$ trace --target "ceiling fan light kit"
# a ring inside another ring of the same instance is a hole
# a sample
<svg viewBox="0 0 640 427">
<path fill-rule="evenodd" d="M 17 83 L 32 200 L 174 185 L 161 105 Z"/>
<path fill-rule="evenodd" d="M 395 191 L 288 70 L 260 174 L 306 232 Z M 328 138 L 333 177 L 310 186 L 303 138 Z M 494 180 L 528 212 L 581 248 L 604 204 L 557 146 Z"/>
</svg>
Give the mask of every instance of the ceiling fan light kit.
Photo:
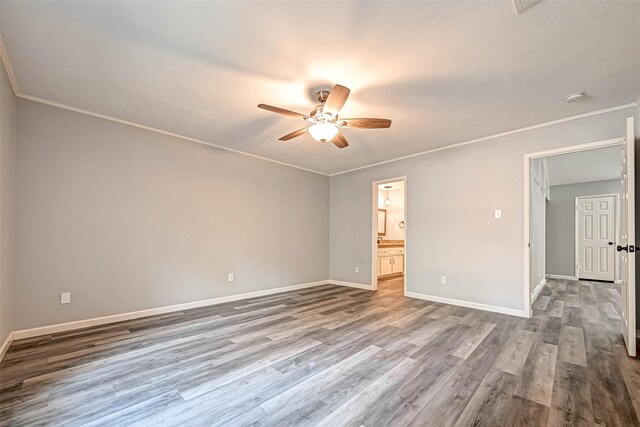
<svg viewBox="0 0 640 427">
<path fill-rule="evenodd" d="M 382 128 L 389 128 L 391 124 L 391 120 L 387 119 L 365 118 L 347 119 L 339 119 L 339 113 L 346 102 L 350 92 L 349 88 L 339 85 L 335 85 L 331 91 L 322 90 L 317 92 L 316 96 L 320 104 L 315 107 L 308 116 L 274 106 L 259 103 L 258 108 L 284 115 L 296 118 L 300 118 L 310 123 L 310 126 L 293 132 L 278 139 L 282 141 L 287 141 L 308 132 L 314 139 L 320 142 L 332 141 L 338 148 L 345 148 L 349 145 L 346 139 L 340 132 L 340 128 L 367 128 L 371 129 Z"/>
<path fill-rule="evenodd" d="M 334 124 L 330 123 L 316 123 L 309 127 L 308 130 L 309 134 L 315 139 L 323 143 L 332 140 L 336 136 L 339 131 L 338 127 Z"/>
</svg>

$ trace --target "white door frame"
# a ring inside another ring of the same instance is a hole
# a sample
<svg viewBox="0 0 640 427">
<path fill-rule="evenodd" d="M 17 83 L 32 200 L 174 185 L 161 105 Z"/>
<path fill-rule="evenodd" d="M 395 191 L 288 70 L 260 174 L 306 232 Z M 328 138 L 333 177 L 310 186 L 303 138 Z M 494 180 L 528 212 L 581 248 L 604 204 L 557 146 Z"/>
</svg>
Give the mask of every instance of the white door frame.
<svg viewBox="0 0 640 427">
<path fill-rule="evenodd" d="M 578 242 L 579 238 L 578 211 L 577 207 L 580 199 L 600 197 L 614 197 L 614 233 L 615 239 L 613 249 L 614 247 L 614 263 L 613 267 L 614 271 L 614 283 L 618 278 L 618 258 L 617 253 L 615 250 L 615 246 L 619 237 L 619 223 L 618 219 L 619 207 L 619 201 L 618 194 L 611 193 L 609 194 L 603 194 L 579 196 L 575 197 L 575 232 L 574 241 L 575 245 L 574 266 L 574 274 L 576 278 L 579 278 L 577 264 L 578 264 L 579 256 Z"/>
<path fill-rule="evenodd" d="M 378 208 L 378 186 L 381 184 L 403 181 L 404 183 L 404 209 L 405 227 L 404 250 L 404 270 L 403 274 L 404 290 L 403 294 L 406 296 L 407 288 L 407 247 L 408 233 L 406 225 L 408 216 L 407 215 L 407 211 L 408 201 L 407 197 L 408 193 L 407 186 L 407 176 L 401 176 L 395 178 L 373 181 L 372 186 L 372 255 L 372 290 L 376 292 L 378 283 L 376 264 L 377 260 L 377 224 L 378 216 L 377 212 Z"/>
<path fill-rule="evenodd" d="M 588 143 L 570 146 L 526 154 L 524 156 L 524 213 L 524 239 L 523 243 L 524 253 L 524 311 L 526 317 L 531 317 L 531 302 L 530 259 L 530 249 L 529 245 L 531 240 L 530 231 L 530 180 L 531 168 L 530 162 L 534 159 L 547 157 L 555 155 L 572 153 L 614 146 L 621 146 L 625 141 L 625 136 L 616 138 Z"/>
</svg>

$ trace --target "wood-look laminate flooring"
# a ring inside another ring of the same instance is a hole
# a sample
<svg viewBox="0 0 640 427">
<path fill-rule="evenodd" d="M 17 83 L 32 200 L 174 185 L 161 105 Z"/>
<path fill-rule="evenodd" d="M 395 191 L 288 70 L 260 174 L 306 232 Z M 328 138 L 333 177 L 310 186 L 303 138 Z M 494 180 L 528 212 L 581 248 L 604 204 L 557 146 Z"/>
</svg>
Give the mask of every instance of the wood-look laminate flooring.
<svg viewBox="0 0 640 427">
<path fill-rule="evenodd" d="M 2 425 L 209 426 L 299 426 L 303 425 L 348 426 L 461 426 L 584 425 L 637 426 L 640 409 L 640 362 L 627 357 L 619 329 L 620 290 L 605 283 L 550 281 L 536 301 L 533 319 L 527 319 L 403 297 L 398 281 L 384 281 L 376 292 L 329 285 L 14 342 L 0 365 L 0 414 Z"/>
</svg>

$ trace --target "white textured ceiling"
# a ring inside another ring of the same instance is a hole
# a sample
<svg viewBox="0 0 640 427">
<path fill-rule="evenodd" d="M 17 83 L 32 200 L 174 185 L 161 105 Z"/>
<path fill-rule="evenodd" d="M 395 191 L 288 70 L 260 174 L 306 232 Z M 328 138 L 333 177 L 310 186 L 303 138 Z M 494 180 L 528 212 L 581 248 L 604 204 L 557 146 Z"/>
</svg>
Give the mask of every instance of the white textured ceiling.
<svg viewBox="0 0 640 427">
<path fill-rule="evenodd" d="M 476 0 L 449 2 L 63 2 L 1 1 L 1 31 L 21 93 L 135 122 L 325 173 L 332 173 L 539 123 L 633 102 L 640 92 L 640 24 L 640 1 L 544 1 L 517 15 L 510 0 Z M 318 144 L 307 135 L 283 144 L 276 139 L 303 126 L 305 122 L 256 109 L 259 102 L 308 113 L 313 105 L 312 92 L 339 82 L 353 90 L 341 117 L 380 117 L 394 120 L 390 130 L 344 130 L 351 146 L 341 151 L 331 144 Z M 564 104 L 565 94 L 585 90 L 589 95 L 581 104 Z"/>
<path fill-rule="evenodd" d="M 617 179 L 621 179 L 621 165 L 622 159 L 620 146 L 614 146 L 605 148 L 591 150 L 547 157 L 545 159 L 549 184 L 551 186 L 580 183 L 599 181 Z"/>
</svg>

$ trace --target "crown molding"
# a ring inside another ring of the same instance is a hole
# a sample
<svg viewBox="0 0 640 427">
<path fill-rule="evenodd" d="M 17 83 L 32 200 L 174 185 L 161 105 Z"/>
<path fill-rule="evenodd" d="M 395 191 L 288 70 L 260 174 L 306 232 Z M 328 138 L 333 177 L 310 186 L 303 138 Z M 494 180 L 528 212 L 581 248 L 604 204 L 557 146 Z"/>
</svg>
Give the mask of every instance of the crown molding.
<svg viewBox="0 0 640 427">
<path fill-rule="evenodd" d="M 425 155 L 450 149 L 458 148 L 467 145 L 514 134 L 528 131 L 548 126 L 601 114 L 629 108 L 640 106 L 640 98 L 638 100 L 630 103 L 567 117 L 512 130 L 458 143 L 420 152 L 383 161 L 362 166 L 344 171 L 334 173 L 328 175 L 331 177 L 394 162 Z"/>
<path fill-rule="evenodd" d="M 18 87 L 14 72 L 4 43 L 2 35 L 0 33 L 0 57 L 1 57 L 13 91 L 16 96 L 20 93 Z"/>
<path fill-rule="evenodd" d="M 321 172 L 261 156 L 227 147 L 168 131 L 103 114 L 79 108 L 18 92 L 16 97 L 48 105 L 115 122 L 139 128 L 184 140 L 201 144 L 262 160 L 329 177 L 336 176 L 385 164 L 456 148 L 505 136 L 579 119 L 633 107 L 640 106 L 640 102 L 634 102 L 617 106 L 585 113 L 512 130 L 450 145 L 407 155 L 330 174 Z"/>
</svg>

